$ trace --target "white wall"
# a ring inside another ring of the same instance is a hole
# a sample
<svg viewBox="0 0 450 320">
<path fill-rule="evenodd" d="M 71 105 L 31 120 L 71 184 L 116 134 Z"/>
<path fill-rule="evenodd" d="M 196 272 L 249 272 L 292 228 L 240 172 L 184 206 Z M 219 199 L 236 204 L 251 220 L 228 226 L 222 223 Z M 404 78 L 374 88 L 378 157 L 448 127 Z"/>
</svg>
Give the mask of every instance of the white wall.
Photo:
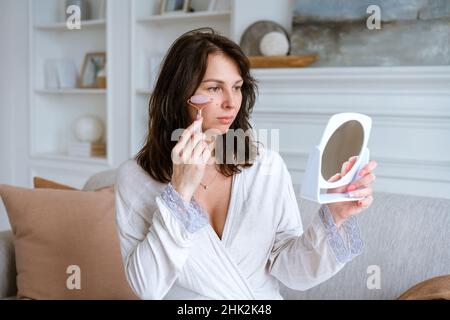
<svg viewBox="0 0 450 320">
<path fill-rule="evenodd" d="M 23 169 L 27 151 L 26 139 L 28 127 L 28 119 L 26 115 L 27 101 L 27 60 L 27 28 L 28 2 L 24 0 L 0 0 L 0 7 L 0 60 L 0 174 L 0 183 L 23 185 L 25 173 Z M 9 229 L 9 223 L 2 203 L 0 203 L 0 230 Z"/>
</svg>

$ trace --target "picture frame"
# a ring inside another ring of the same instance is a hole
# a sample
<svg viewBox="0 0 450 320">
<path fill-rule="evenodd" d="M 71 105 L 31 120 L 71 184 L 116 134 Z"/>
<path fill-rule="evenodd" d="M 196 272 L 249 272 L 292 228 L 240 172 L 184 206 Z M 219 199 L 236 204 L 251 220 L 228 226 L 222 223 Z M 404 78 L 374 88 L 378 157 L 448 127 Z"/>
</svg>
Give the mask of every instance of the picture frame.
<svg viewBox="0 0 450 320">
<path fill-rule="evenodd" d="M 100 71 L 105 68 L 106 64 L 106 52 L 92 52 L 90 53 L 86 53 L 83 64 L 80 76 L 79 83 L 79 88 L 99 88 L 97 78 Z"/>
<path fill-rule="evenodd" d="M 190 0 L 162 0 L 161 4 L 160 13 L 161 15 L 185 13 L 189 11 Z"/>
</svg>

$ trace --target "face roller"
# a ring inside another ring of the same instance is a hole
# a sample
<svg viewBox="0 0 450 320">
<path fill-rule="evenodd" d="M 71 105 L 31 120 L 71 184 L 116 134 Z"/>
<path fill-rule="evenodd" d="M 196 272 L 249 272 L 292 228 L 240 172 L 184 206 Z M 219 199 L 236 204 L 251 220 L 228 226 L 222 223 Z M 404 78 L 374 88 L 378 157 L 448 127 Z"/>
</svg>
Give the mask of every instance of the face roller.
<svg viewBox="0 0 450 320">
<path fill-rule="evenodd" d="M 207 106 L 207 105 L 213 101 L 213 99 L 207 96 L 203 95 L 194 95 L 186 102 L 197 110 L 197 118 L 201 117 L 202 115 L 202 109 Z"/>
</svg>

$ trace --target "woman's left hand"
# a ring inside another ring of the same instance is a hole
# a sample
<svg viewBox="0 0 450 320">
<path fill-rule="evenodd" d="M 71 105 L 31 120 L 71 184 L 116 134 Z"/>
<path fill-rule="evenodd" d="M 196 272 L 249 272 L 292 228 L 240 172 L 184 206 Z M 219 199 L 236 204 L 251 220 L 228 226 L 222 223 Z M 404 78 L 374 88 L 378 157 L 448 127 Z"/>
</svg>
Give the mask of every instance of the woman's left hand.
<svg viewBox="0 0 450 320">
<path fill-rule="evenodd" d="M 373 191 L 371 186 L 375 179 L 375 175 L 371 172 L 376 168 L 377 164 L 373 159 L 359 171 L 358 175 L 360 176 L 359 180 L 353 182 L 347 185 L 329 190 L 328 193 L 344 193 L 351 192 L 352 197 L 362 197 L 365 198 L 357 201 L 348 201 L 332 203 L 327 204 L 333 217 L 335 223 L 337 227 L 341 226 L 344 221 L 351 216 L 359 214 L 362 211 L 368 208 L 373 203 Z M 351 158 L 343 164 L 341 172 L 336 174 L 327 181 L 333 182 L 338 180 L 351 170 L 357 159 L 357 156 Z"/>
</svg>

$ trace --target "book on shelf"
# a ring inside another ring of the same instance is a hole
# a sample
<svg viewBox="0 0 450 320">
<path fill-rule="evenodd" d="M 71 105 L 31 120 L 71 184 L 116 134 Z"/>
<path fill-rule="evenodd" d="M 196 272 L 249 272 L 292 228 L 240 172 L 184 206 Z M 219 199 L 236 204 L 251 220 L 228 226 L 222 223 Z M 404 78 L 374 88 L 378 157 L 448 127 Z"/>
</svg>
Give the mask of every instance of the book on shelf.
<svg viewBox="0 0 450 320">
<path fill-rule="evenodd" d="M 74 143 L 73 143 L 69 146 L 68 151 L 69 156 L 87 157 L 98 156 L 105 156 L 106 154 L 106 144 L 104 143 L 100 143 L 80 142 L 76 142 Z"/>
</svg>

